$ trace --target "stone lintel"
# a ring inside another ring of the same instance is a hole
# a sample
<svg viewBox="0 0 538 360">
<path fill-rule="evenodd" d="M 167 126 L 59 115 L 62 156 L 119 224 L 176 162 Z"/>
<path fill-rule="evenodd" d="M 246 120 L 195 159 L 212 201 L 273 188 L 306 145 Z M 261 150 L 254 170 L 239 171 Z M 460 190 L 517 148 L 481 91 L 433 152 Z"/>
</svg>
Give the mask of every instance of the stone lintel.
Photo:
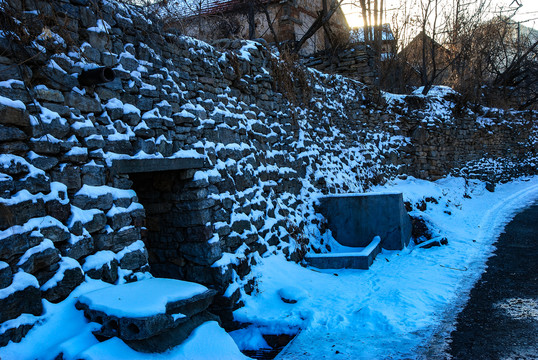
<svg viewBox="0 0 538 360">
<path fill-rule="evenodd" d="M 147 173 L 163 171 L 194 169 L 200 169 L 206 166 L 206 158 L 176 158 L 172 159 L 164 158 L 157 158 L 155 159 L 123 159 L 113 160 L 112 167 L 112 172 L 118 174 L 141 173 Z"/>
</svg>

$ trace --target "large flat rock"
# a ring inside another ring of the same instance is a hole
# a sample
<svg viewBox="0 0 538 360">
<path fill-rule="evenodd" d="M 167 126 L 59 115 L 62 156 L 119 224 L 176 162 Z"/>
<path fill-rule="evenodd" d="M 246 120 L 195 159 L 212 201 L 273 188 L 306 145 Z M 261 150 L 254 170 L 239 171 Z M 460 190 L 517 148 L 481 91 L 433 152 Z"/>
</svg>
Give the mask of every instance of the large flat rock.
<svg viewBox="0 0 538 360">
<path fill-rule="evenodd" d="M 204 285 L 173 279 L 155 278 L 126 284 L 108 287 L 85 294 L 80 297 L 76 305 L 77 308 L 84 311 L 86 317 L 103 325 L 98 334 L 105 337 L 117 336 L 125 340 L 138 340 L 150 338 L 167 330 L 174 328 L 187 321 L 193 316 L 205 310 L 211 303 L 216 291 L 207 289 Z"/>
</svg>

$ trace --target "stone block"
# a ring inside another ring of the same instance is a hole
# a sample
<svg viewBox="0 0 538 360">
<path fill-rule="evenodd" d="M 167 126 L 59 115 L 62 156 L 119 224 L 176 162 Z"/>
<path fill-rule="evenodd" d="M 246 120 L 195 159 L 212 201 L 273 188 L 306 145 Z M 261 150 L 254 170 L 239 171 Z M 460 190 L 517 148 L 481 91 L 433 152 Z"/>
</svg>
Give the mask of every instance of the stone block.
<svg viewBox="0 0 538 360">
<path fill-rule="evenodd" d="M 48 289 L 42 293 L 44 298 L 49 301 L 53 303 L 57 303 L 63 300 L 79 285 L 84 281 L 84 276 L 81 269 L 77 267 L 66 269 L 63 273 L 63 278 L 56 283 L 56 285 Z"/>
<path fill-rule="evenodd" d="M 12 225 L 21 225 L 25 223 L 32 218 L 42 217 L 46 215 L 45 205 L 42 199 L 40 198 L 33 200 L 28 200 L 6 206 L 6 210 L 10 215 L 10 217 L 4 216 L 0 217 L 0 229 L 5 229 Z"/>
<path fill-rule="evenodd" d="M 6 346 L 11 341 L 15 343 L 20 342 L 25 335 L 30 331 L 34 324 L 22 324 L 19 326 L 6 329 L 3 333 L 0 333 L 0 347 Z"/>
<path fill-rule="evenodd" d="M 401 250 L 409 243 L 411 232 L 411 222 L 403 203 L 402 193 L 382 194 L 367 194 L 358 194 L 327 196 L 320 199 L 320 211 L 328 221 L 329 228 L 337 241 L 344 246 L 357 247 L 364 247 L 376 236 L 380 236 L 382 248 L 389 250 Z"/>
<path fill-rule="evenodd" d="M 93 253 L 95 248 L 93 238 L 88 235 L 81 235 L 83 236 L 74 237 L 73 241 L 62 243 L 58 245 L 60 249 L 62 256 L 69 257 L 78 260 L 89 255 Z"/>
<path fill-rule="evenodd" d="M 222 257 L 222 253 L 221 248 L 219 242 L 206 242 L 200 243 L 184 242 L 179 245 L 179 250 L 182 256 L 191 261 L 197 264 L 204 265 L 210 265 Z"/>
<path fill-rule="evenodd" d="M 13 125 L 19 127 L 30 127 L 30 119 L 28 114 L 22 102 L 16 100 L 17 106 L 10 106 L 6 104 L 0 104 L 0 124 L 7 125 Z"/>
<path fill-rule="evenodd" d="M 0 142 L 5 142 L 22 140 L 26 140 L 28 136 L 21 130 L 15 127 L 0 125 Z"/>
<path fill-rule="evenodd" d="M 0 261 L 0 289 L 6 288 L 7 287 L 11 284 L 13 275 L 11 268 L 6 262 Z"/>
<path fill-rule="evenodd" d="M 26 314 L 41 315 L 43 309 L 42 307 L 41 296 L 37 280 L 32 275 L 20 272 L 13 277 L 13 283 L 9 286 L 0 290 L 0 313 L 0 323 L 16 318 L 24 313 Z M 26 286 L 22 286 L 19 284 L 26 284 Z"/>
<path fill-rule="evenodd" d="M 135 271 L 135 270 L 139 269 L 148 263 L 148 252 L 144 249 L 143 250 L 139 250 L 127 253 L 122 257 L 119 264 L 122 269 Z"/>
<path fill-rule="evenodd" d="M 30 163 L 34 166 L 42 170 L 47 171 L 51 169 L 58 164 L 59 160 L 58 159 L 54 157 L 40 156 L 36 156 L 31 159 L 30 158 Z"/>
<path fill-rule="evenodd" d="M 97 100 L 88 96 L 84 96 L 74 92 L 69 92 L 65 97 L 65 102 L 69 107 L 77 109 L 84 113 L 91 113 L 100 114 L 102 111 L 101 103 Z"/>
<path fill-rule="evenodd" d="M 52 181 L 60 182 L 66 185 L 69 190 L 78 190 L 82 186 L 81 177 L 81 170 L 79 166 L 75 166 L 68 164 L 61 164 L 59 168 L 52 171 L 51 176 Z"/>
<path fill-rule="evenodd" d="M 90 278 L 100 280 L 113 284 L 118 280 L 118 263 L 115 259 L 108 263 L 103 264 L 100 268 L 94 269 L 86 270 L 85 274 L 89 276 Z"/>
<path fill-rule="evenodd" d="M 99 209 L 105 211 L 107 211 L 111 209 L 113 205 L 113 196 L 109 192 L 104 194 L 99 194 L 93 197 L 83 194 L 75 194 L 72 200 L 72 204 L 84 210 L 93 209 Z"/>
<path fill-rule="evenodd" d="M 210 304 L 216 292 L 208 289 L 201 285 L 178 280 L 153 278 L 94 291 L 79 297 L 76 307 L 84 312 L 85 316 L 91 321 L 103 324 L 97 334 L 107 337 L 112 337 L 116 336 L 124 340 L 139 340 L 151 338 L 188 321 L 191 317 L 204 311 Z M 150 292 L 152 297 L 142 296 Z M 113 302 L 107 301 L 114 298 Z"/>
<path fill-rule="evenodd" d="M 43 250 L 34 253 L 25 261 L 19 265 L 18 264 L 19 268 L 23 270 L 28 273 L 35 274 L 40 270 L 50 266 L 60 261 L 60 252 L 56 248 L 50 247 Z M 30 248 L 27 253 L 32 251 L 34 248 Z"/>
</svg>

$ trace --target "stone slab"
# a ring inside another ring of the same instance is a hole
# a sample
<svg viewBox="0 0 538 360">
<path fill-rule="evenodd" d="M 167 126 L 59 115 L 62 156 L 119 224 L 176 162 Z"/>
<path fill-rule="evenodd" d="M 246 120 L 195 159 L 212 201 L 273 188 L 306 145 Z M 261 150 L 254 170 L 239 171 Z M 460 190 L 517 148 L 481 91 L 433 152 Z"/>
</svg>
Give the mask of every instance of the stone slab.
<svg viewBox="0 0 538 360">
<path fill-rule="evenodd" d="M 163 171 L 191 169 L 204 168 L 206 165 L 206 158 L 181 158 L 169 159 L 163 158 L 161 159 L 122 159 L 114 160 L 112 164 L 111 171 L 114 173 L 122 174 L 135 173 L 146 173 Z"/>
<path fill-rule="evenodd" d="M 154 278 L 131 283 L 108 287 L 82 295 L 76 304 L 77 309 L 83 310 L 86 317 L 92 321 L 104 325 L 96 334 L 106 337 L 112 337 L 117 336 L 124 340 L 139 340 L 151 338 L 167 330 L 175 328 L 188 321 L 193 316 L 204 311 L 211 303 L 216 292 L 198 284 L 174 279 Z"/>
<path fill-rule="evenodd" d="M 304 258 L 310 266 L 322 269 L 340 269 L 344 268 L 349 269 L 359 269 L 368 270 L 377 255 L 381 250 L 381 239 L 376 236 L 368 246 L 356 252 L 337 253 L 315 254 L 309 254 Z"/>
<path fill-rule="evenodd" d="M 401 250 L 408 244 L 411 236 L 411 222 L 404 205 L 402 193 L 367 193 L 363 194 L 331 195 L 320 198 L 320 205 L 319 210 L 328 221 L 328 225 L 335 239 L 342 245 L 352 247 L 364 247 L 369 244 L 372 238 L 379 235 L 382 240 L 381 247 L 388 250 Z"/>
</svg>

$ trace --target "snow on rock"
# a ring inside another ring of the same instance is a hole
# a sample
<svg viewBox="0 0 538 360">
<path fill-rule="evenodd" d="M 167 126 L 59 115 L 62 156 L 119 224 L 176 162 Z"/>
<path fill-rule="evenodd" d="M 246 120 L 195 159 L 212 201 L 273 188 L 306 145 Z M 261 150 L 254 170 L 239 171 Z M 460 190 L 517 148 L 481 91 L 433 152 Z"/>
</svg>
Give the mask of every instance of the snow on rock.
<svg viewBox="0 0 538 360">
<path fill-rule="evenodd" d="M 61 257 L 60 267 L 57 271 L 54 276 L 41 286 L 41 291 L 46 291 L 57 286 L 59 282 L 60 282 L 64 279 L 66 271 L 78 268 L 81 268 L 80 264 L 75 260 L 71 258 L 67 257 Z"/>
<path fill-rule="evenodd" d="M 32 275 L 22 271 L 18 271 L 20 272 L 15 273 L 13 279 L 12 284 L 4 289 L 0 289 L 0 299 L 4 299 L 16 292 L 21 291 L 29 287 L 39 288 L 39 284 L 36 278 Z"/>
<path fill-rule="evenodd" d="M 208 359 L 217 360 L 244 360 L 249 359 L 241 353 L 232 339 L 216 322 L 211 321 L 205 323 L 196 329 L 183 344 L 162 354 L 147 354 L 134 351 L 118 338 L 113 338 L 101 343 L 97 344 L 78 354 L 78 359 L 91 360 L 113 360 L 120 359 L 143 360 L 165 360 L 169 359 L 182 360 L 204 360 Z"/>
<path fill-rule="evenodd" d="M 114 286 L 88 293 L 83 295 L 79 298 L 79 302 L 86 305 L 91 309 L 95 311 L 101 311 L 111 316 L 137 318 L 166 313 L 166 304 L 184 300 L 203 293 L 208 290 L 205 286 L 189 282 L 179 280 L 160 278 L 155 278 L 143 281 Z"/>
</svg>

